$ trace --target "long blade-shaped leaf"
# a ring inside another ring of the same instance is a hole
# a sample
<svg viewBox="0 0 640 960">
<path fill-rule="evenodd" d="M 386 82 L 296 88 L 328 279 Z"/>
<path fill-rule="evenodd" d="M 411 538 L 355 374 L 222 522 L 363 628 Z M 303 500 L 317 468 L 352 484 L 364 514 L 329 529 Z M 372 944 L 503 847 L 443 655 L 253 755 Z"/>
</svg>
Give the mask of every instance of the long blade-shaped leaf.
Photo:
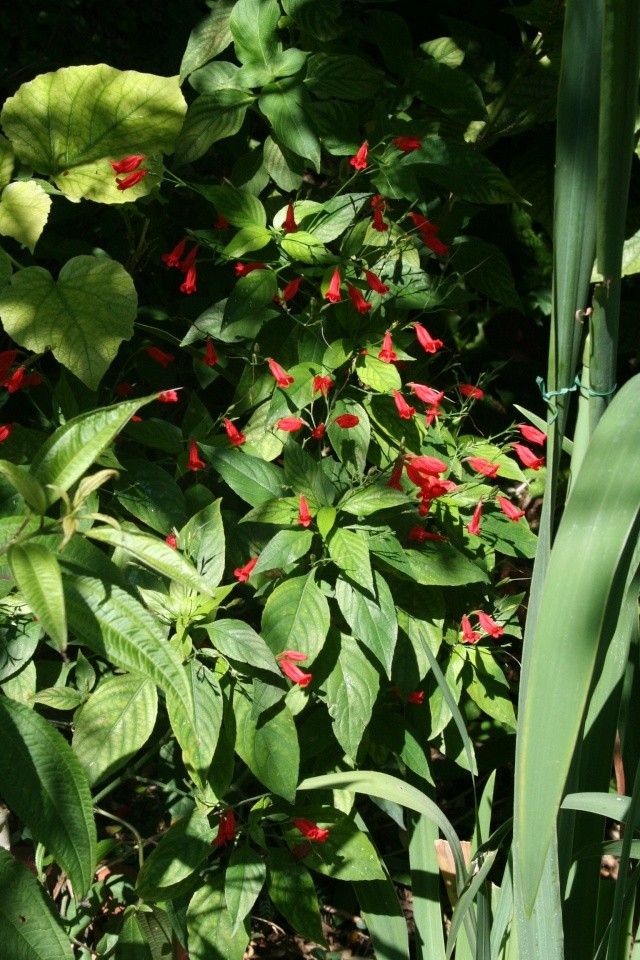
<svg viewBox="0 0 640 960">
<path fill-rule="evenodd" d="M 5 850 L 0 847 L 0 886 L 2 893 L 0 900 L 0 939 L 4 956 L 34 960 L 70 960 L 71 948 L 68 938 L 46 893 L 28 868 L 15 859 Z"/>
</svg>

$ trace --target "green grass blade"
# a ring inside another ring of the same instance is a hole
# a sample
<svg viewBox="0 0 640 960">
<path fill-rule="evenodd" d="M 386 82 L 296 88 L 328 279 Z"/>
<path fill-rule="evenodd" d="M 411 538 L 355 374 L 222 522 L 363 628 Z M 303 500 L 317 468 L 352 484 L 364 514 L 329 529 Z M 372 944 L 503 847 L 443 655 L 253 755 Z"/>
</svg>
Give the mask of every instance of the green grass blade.
<svg viewBox="0 0 640 960">
<path fill-rule="evenodd" d="M 377 960 L 409 960 L 410 954 L 406 920 L 393 883 L 381 858 L 381 863 L 386 874 L 385 879 L 370 881 L 353 881 L 352 885 L 360 906 L 361 912 L 371 938 Z M 360 815 L 356 813 L 355 820 L 358 827 L 374 843 L 373 839 Z"/>
<path fill-rule="evenodd" d="M 437 860 L 435 853 L 435 842 L 438 838 L 438 830 L 434 822 L 424 815 L 410 814 L 409 858 L 411 873 L 413 911 L 415 926 L 415 937 L 416 955 L 419 960 L 445 960 L 445 949 L 440 898 L 440 881 Z"/>
<path fill-rule="evenodd" d="M 629 922 L 633 918 L 627 915 L 625 924 L 625 913 L 628 913 L 629 903 L 625 911 L 625 898 L 630 862 L 630 857 L 633 834 L 633 829 L 627 829 L 623 837 L 622 850 L 619 861 L 611 924 L 607 954 L 607 960 L 622 960 L 629 956 L 629 936 L 628 932 Z M 640 767 L 637 767 L 629 811 L 629 821 L 634 824 L 640 810 Z"/>
<path fill-rule="evenodd" d="M 640 526 L 640 421 L 637 416 L 640 402 L 640 377 L 635 377 L 625 385 L 605 414 L 594 435 L 563 518 L 550 559 L 548 576 L 544 585 L 534 638 L 535 656 L 530 662 L 527 694 L 520 717 L 520 732 L 516 758 L 516 803 L 514 863 L 521 888 L 525 914 L 530 915 L 555 827 L 556 817 L 583 716 L 599 645 L 609 643 L 615 627 Z M 554 743 L 553 764 L 542 745 Z"/>
</svg>

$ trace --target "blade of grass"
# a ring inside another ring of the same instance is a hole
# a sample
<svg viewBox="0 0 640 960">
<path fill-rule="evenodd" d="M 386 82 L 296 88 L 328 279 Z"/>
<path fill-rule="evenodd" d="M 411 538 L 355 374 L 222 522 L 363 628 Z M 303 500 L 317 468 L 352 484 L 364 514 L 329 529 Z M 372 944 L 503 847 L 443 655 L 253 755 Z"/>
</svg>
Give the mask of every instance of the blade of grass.
<svg viewBox="0 0 640 960">
<path fill-rule="evenodd" d="M 409 817 L 410 827 L 409 850 L 409 860 L 411 873 L 412 901 L 415 926 L 415 944 L 418 960 L 445 960 L 445 949 L 440 896 L 440 881 L 435 849 L 435 842 L 438 838 L 438 828 L 432 821 L 424 815 L 411 813 Z"/>
<path fill-rule="evenodd" d="M 406 920 L 393 883 L 384 863 L 381 858 L 381 863 L 386 875 L 385 880 L 367 881 L 353 881 L 352 886 L 358 900 L 363 918 L 367 926 L 378 960 L 409 960 L 410 954 Z M 363 819 L 356 813 L 355 821 L 359 829 L 367 835 L 370 841 L 374 841 Z"/>
</svg>

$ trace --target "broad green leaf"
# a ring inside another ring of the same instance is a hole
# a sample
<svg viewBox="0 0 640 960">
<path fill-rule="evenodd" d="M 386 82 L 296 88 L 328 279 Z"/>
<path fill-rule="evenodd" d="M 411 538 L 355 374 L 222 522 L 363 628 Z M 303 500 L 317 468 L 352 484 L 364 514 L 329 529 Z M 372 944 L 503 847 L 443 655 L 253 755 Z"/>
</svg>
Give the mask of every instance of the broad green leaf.
<svg viewBox="0 0 640 960">
<path fill-rule="evenodd" d="M 286 481 L 297 494 L 301 493 L 311 498 L 320 505 L 329 505 L 333 503 L 337 494 L 334 486 L 325 473 L 320 462 L 314 459 L 298 444 L 292 440 L 286 444 L 284 452 L 284 472 Z"/>
<path fill-rule="evenodd" d="M 420 99 L 429 105 L 463 122 L 487 119 L 487 111 L 481 91 L 469 75 L 462 70 L 456 69 L 435 60 L 414 60 L 412 67 L 413 81 L 416 86 Z M 454 43 L 450 40 L 455 58 L 457 52 Z"/>
<path fill-rule="evenodd" d="M 328 601 L 315 582 L 313 572 L 306 575 L 286 580 L 278 585 L 268 599 L 263 612 L 261 630 L 265 640 L 272 652 L 276 655 L 288 649 L 295 650 L 306 654 L 308 659 L 305 663 L 305 668 L 314 661 L 322 649 L 329 629 L 330 615 Z"/>
<path fill-rule="evenodd" d="M 420 48 L 437 62 L 445 65 L 451 68 L 459 67 L 463 62 L 465 57 L 465 51 L 452 37 L 441 37 L 421 44 Z"/>
<path fill-rule="evenodd" d="M 260 226 L 265 228 L 267 221 L 266 211 L 260 200 L 248 191 L 228 185 L 220 186 L 204 186 L 199 188 L 201 193 L 214 204 L 217 211 L 231 224 L 238 227 Z"/>
<path fill-rule="evenodd" d="M 283 5 L 287 14 L 292 17 L 296 25 L 304 32 L 320 40 L 325 41 L 334 39 L 344 32 L 345 28 L 337 23 L 342 10 L 342 0 L 323 0 L 321 8 L 314 3 L 310 3 L 306 0 L 284 0 Z"/>
<path fill-rule="evenodd" d="M 306 110 L 309 98 L 303 85 L 297 78 L 284 78 L 264 86 L 258 102 L 260 109 L 272 126 L 279 141 L 296 154 L 308 160 L 316 171 L 320 169 L 320 146 L 317 134 Z"/>
<path fill-rule="evenodd" d="M 94 526 L 86 532 L 86 536 L 93 540 L 124 551 L 142 564 L 173 581 L 198 592 L 211 596 L 215 585 L 207 581 L 178 550 L 173 549 L 166 542 L 146 533 L 114 528 L 110 525 Z"/>
<path fill-rule="evenodd" d="M 40 354 L 50 350 L 59 362 L 69 369 L 90 389 L 96 389 L 116 354 L 121 343 L 132 336 L 137 309 L 137 295 L 131 277 L 120 263 L 112 260 L 100 260 L 90 256 L 78 256 L 65 263 L 56 282 L 49 272 L 40 267 L 30 267 L 16 272 L 0 295 L 0 318 L 8 334 L 21 346 Z"/>
<path fill-rule="evenodd" d="M 466 283 L 476 290 L 507 306 L 517 309 L 521 308 L 520 298 L 516 290 L 513 275 L 507 257 L 496 245 L 476 237 L 465 237 L 455 241 L 451 248 L 451 263 L 459 274 L 464 277 Z"/>
<path fill-rule="evenodd" d="M 352 584 L 340 576 L 336 583 L 336 598 L 342 614 L 356 637 L 371 651 L 390 678 L 394 651 L 397 640 L 398 626 L 393 598 L 386 582 L 380 574 L 374 571 L 373 577 L 375 585 L 372 590 L 373 596 L 368 592 L 364 592 L 360 586 L 361 578 L 356 578 Z"/>
<path fill-rule="evenodd" d="M 109 677 L 101 683 L 74 717 L 73 750 L 82 765 L 91 787 L 109 777 L 128 762 L 145 743 L 151 735 L 157 717 L 157 697 L 155 684 L 138 676 L 125 675 Z"/>
<path fill-rule="evenodd" d="M 280 245 L 285 254 L 292 260 L 307 264 L 325 264 L 335 262 L 335 256 L 329 252 L 319 238 L 300 230 L 295 233 L 287 235 L 280 241 Z"/>
<path fill-rule="evenodd" d="M 225 900 L 233 922 L 232 934 L 237 930 L 249 914 L 263 887 L 267 873 L 265 862 L 261 854 L 248 844 L 244 844 L 235 848 L 231 853 L 225 875 Z"/>
<path fill-rule="evenodd" d="M 9 851 L 0 847 L 0 887 L 3 893 L 0 903 L 0 938 L 5 957 L 23 960 L 70 960 L 71 950 L 68 937 L 48 894 L 29 869 L 13 857 Z"/>
<path fill-rule="evenodd" d="M 329 830 L 329 835 L 323 844 L 312 843 L 310 852 L 305 858 L 306 865 L 326 876 L 346 881 L 383 879 L 385 875 L 375 848 L 366 835 L 358 829 L 352 819 L 337 809 L 329 807 L 323 807 L 316 810 L 301 811 L 301 816 L 308 814 L 321 828 Z M 300 844 L 301 835 L 293 823 L 283 825 L 283 831 L 290 848 Z"/>
<path fill-rule="evenodd" d="M 51 199 L 40 186 L 33 181 L 18 181 L 9 184 L 5 187 L 0 198 L 0 235 L 13 237 L 22 245 L 27 247 L 32 253 L 48 219 L 51 203 Z"/>
<path fill-rule="evenodd" d="M 268 851 L 268 878 L 267 889 L 272 900 L 277 909 L 285 918 L 295 931 L 312 942 L 326 944 L 323 932 L 318 901 L 313 881 L 307 868 L 287 850 L 273 848 Z"/>
<path fill-rule="evenodd" d="M 298 779 L 299 755 L 299 743 L 294 720 L 289 710 L 285 705 L 258 718 L 253 717 L 250 699 L 237 688 L 233 703 L 236 722 L 236 752 L 262 784 L 269 790 L 291 803 L 294 801 Z"/>
<path fill-rule="evenodd" d="M 239 279 L 226 302 L 224 309 L 224 324 L 230 324 L 237 323 L 252 317 L 264 307 L 271 303 L 277 291 L 277 283 L 275 273 L 270 270 L 254 270 L 247 276 Z M 267 233 L 266 228 L 255 228 Z M 254 228 L 245 228 L 241 233 Z"/>
<path fill-rule="evenodd" d="M 520 198 L 500 169 L 475 149 L 473 145 L 431 135 L 422 139 L 422 149 L 405 156 L 400 166 L 416 173 L 463 198 L 476 203 L 510 203 Z M 397 165 L 397 160 L 388 166 Z"/>
<path fill-rule="evenodd" d="M 56 186 L 71 199 L 85 198 L 111 203 L 124 203 L 148 194 L 157 184 L 155 177 L 148 176 L 136 186 L 126 191 L 117 190 L 110 162 L 137 153 L 152 158 L 172 151 L 186 110 L 186 104 L 180 91 L 178 77 L 167 78 L 131 71 L 120 71 L 104 64 L 73 66 L 41 75 L 21 86 L 15 95 L 6 101 L 1 116 L 2 126 L 20 160 L 40 173 L 51 176 Z"/>
<path fill-rule="evenodd" d="M 12 622 L 7 618 L 5 622 L 0 625 L 0 683 L 2 683 L 14 674 L 18 673 L 31 659 L 41 636 L 41 628 L 39 624 L 30 619 L 17 619 Z"/>
<path fill-rule="evenodd" d="M 296 525 L 299 513 L 299 497 L 283 497 L 259 505 L 242 518 L 241 522 L 262 523 L 290 526 Z M 309 503 L 309 509 L 313 517 L 313 505 Z"/>
<path fill-rule="evenodd" d="M 242 63 L 261 64 L 268 68 L 276 55 L 282 49 L 277 37 L 276 30 L 280 16 L 280 10 L 277 0 L 238 0 L 233 9 L 230 21 L 230 28 L 233 36 L 236 55 Z"/>
<path fill-rule="evenodd" d="M 232 259 L 241 257 L 248 253 L 263 249 L 271 241 L 272 236 L 269 230 L 262 226 L 245 226 L 238 231 L 223 250 L 224 255 Z"/>
<path fill-rule="evenodd" d="M 283 471 L 277 466 L 246 454 L 238 449 L 224 450 L 204 447 L 205 451 L 210 458 L 214 468 L 234 492 L 253 507 L 282 495 L 285 485 Z"/>
<path fill-rule="evenodd" d="M 216 675 L 205 666 L 191 659 L 184 667 L 191 687 L 194 706 L 194 715 L 189 748 L 183 754 L 187 767 L 197 782 L 205 783 L 219 738 L 223 715 L 223 701 L 221 689 Z M 176 710 L 168 697 L 168 705 L 170 717 Z"/>
<path fill-rule="evenodd" d="M 337 512 L 336 508 L 327 506 L 320 509 L 315 518 L 319 533 L 325 542 L 333 527 L 337 517 Z"/>
<path fill-rule="evenodd" d="M 269 135 L 264 142 L 264 162 L 270 176 L 281 190 L 289 192 L 298 189 L 302 183 L 303 169 L 304 165 L 296 155 L 284 149 Z"/>
<path fill-rule="evenodd" d="M 273 673 L 280 677 L 281 673 L 271 651 L 263 639 L 250 625 L 239 620 L 223 619 L 218 619 L 213 623 L 203 625 L 213 645 L 223 655 L 240 664 L 246 664 L 269 673 Z"/>
<path fill-rule="evenodd" d="M 467 659 L 474 669 L 471 681 L 464 684 L 465 689 L 471 699 L 487 714 L 515 731 L 516 727 L 515 715 L 510 696 L 510 689 L 503 672 L 493 657 L 491 651 L 480 648 L 471 648 L 466 650 Z"/>
<path fill-rule="evenodd" d="M 327 546 L 330 557 L 339 569 L 355 583 L 361 584 L 366 590 L 373 592 L 374 588 L 372 576 L 367 534 L 336 527 L 327 539 Z"/>
<path fill-rule="evenodd" d="M 206 580 L 210 588 L 217 587 L 223 577 L 225 562 L 225 535 L 220 510 L 221 499 L 218 499 L 190 517 L 179 533 L 179 545 L 192 559 L 201 576 Z"/>
<path fill-rule="evenodd" d="M 48 687 L 40 690 L 29 698 L 29 703 L 39 703 L 56 710 L 64 711 L 75 710 L 83 701 L 83 696 L 79 691 L 69 687 Z"/>
<path fill-rule="evenodd" d="M 240 69 L 236 64 L 224 61 L 212 61 L 194 72 L 189 78 L 190 85 L 200 94 L 209 94 L 215 92 L 221 88 L 238 87 L 237 77 Z"/>
<path fill-rule="evenodd" d="M 37 451 L 31 462 L 30 473 L 42 484 L 67 491 L 84 473 L 119 433 L 124 426 L 139 408 L 152 400 L 152 396 L 117 404 L 79 415 L 56 430 Z M 55 503 L 61 495 L 54 489 L 47 489 L 48 504 Z"/>
<path fill-rule="evenodd" d="M 158 464 L 144 459 L 128 460 L 115 485 L 117 499 L 125 511 L 155 530 L 165 536 L 174 528 L 180 529 L 187 521 L 187 513 L 182 492 L 175 480 Z"/>
<path fill-rule="evenodd" d="M 189 107 L 181 130 L 175 146 L 174 156 L 176 164 L 180 166 L 192 163 L 204 155 L 214 143 L 237 133 L 243 123 L 247 108 L 255 98 L 249 90 L 228 87 L 198 97 Z"/>
<path fill-rule="evenodd" d="M 356 366 L 357 375 L 361 382 L 378 392 L 385 393 L 394 389 L 400 391 L 402 386 L 400 375 L 394 364 L 386 363 L 375 357 L 367 355 L 358 359 Z"/>
<path fill-rule="evenodd" d="M 260 553 L 258 563 L 254 569 L 254 573 L 286 567 L 294 563 L 303 556 L 307 554 L 311 546 L 313 534 L 310 530 L 299 529 L 294 531 L 284 530 L 278 532 L 267 544 Z"/>
<path fill-rule="evenodd" d="M 371 433 L 371 429 L 368 416 L 363 406 L 352 400 L 347 399 L 337 401 L 334 407 L 333 416 L 327 427 L 327 435 L 332 446 L 341 462 L 349 464 L 358 475 L 364 474 Z M 342 428 L 336 422 L 336 418 L 344 414 L 351 414 L 357 416 L 359 421 L 355 427 Z"/>
<path fill-rule="evenodd" d="M 141 926 L 138 916 L 134 913 L 129 913 L 125 920 L 118 938 L 115 953 L 115 960 L 129 960 L 130 957 L 135 956 L 137 960 L 154 960 L 149 944 Z"/>
<path fill-rule="evenodd" d="M 5 137 L 0 134 L 0 190 L 4 189 L 5 186 L 10 183 L 15 160 L 15 155 L 11 143 Z"/>
<path fill-rule="evenodd" d="M 332 198 L 324 203 L 319 214 L 309 218 L 305 217 L 302 224 L 306 231 L 324 243 L 328 243 L 338 238 L 355 219 L 358 213 L 371 196 L 367 193 L 346 193 Z"/>
<path fill-rule="evenodd" d="M 207 816 L 197 810 L 179 820 L 164 833 L 159 843 L 145 862 L 138 875 L 136 883 L 136 891 L 143 900 L 161 901 L 165 899 L 171 899 L 175 892 L 175 888 L 189 878 L 204 863 L 211 851 L 211 843 L 215 836 L 215 830 L 210 826 Z"/>
<path fill-rule="evenodd" d="M 62 735 L 32 709 L 7 697 L 0 697 L 0 733 L 3 747 L 0 753 L 0 790 L 9 807 L 30 830 L 34 838 L 43 844 L 69 876 L 77 896 L 82 897 L 88 890 L 92 880 L 96 861 L 96 831 L 89 788 L 79 761 Z"/>
<path fill-rule="evenodd" d="M 346 54 L 332 55 L 318 53 L 309 58 L 305 80 L 305 84 L 318 99 L 330 99 L 363 100 L 373 98 L 384 80 L 384 75 L 360 57 Z"/>
<path fill-rule="evenodd" d="M 338 660 L 323 685 L 335 736 L 349 758 L 355 761 L 360 743 L 369 720 L 379 691 L 380 677 L 378 672 L 361 650 L 356 640 L 345 634 L 341 634 Z"/>
<path fill-rule="evenodd" d="M 233 933 L 233 922 L 225 900 L 225 875 L 221 872 L 208 878 L 197 890 L 189 903 L 186 920 L 188 933 L 189 960 L 242 960 L 249 940 L 249 923 L 247 919 L 237 931 Z"/>
<path fill-rule="evenodd" d="M 379 483 L 373 483 L 347 492 L 337 504 L 337 510 L 361 517 L 366 517 L 378 511 L 400 507 L 406 507 L 408 502 L 406 493 L 390 488 L 387 484 Z"/>
<path fill-rule="evenodd" d="M 229 23 L 230 17 L 234 4 L 233 0 L 217 0 L 211 7 L 209 14 L 204 18 L 192 29 L 182 61 L 180 68 L 180 80 L 182 81 L 196 70 L 211 60 L 225 49 L 232 42 L 232 35 Z"/>
<path fill-rule="evenodd" d="M 405 553 L 417 582 L 429 586 L 457 586 L 469 583 L 486 582 L 488 578 L 486 574 L 477 563 L 448 543 L 442 542 L 424 542 L 419 550 L 407 549 Z"/>
<path fill-rule="evenodd" d="M 8 551 L 8 559 L 11 570 L 21 592 L 32 611 L 59 651 L 65 651 L 67 644 L 67 626 L 61 572 L 55 553 L 43 545 L 27 541 L 23 544 L 13 544 Z"/>
</svg>

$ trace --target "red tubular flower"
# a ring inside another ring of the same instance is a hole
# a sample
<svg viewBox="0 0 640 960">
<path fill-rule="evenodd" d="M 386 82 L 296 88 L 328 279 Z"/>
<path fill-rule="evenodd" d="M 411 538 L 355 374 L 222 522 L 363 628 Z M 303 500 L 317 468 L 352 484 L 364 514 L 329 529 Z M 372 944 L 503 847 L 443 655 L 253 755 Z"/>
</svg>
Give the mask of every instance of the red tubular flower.
<svg viewBox="0 0 640 960">
<path fill-rule="evenodd" d="M 216 220 L 213 224 L 213 229 L 225 229 L 229 227 L 228 221 L 219 213 Z"/>
<path fill-rule="evenodd" d="M 236 823 L 234 814 L 231 807 L 222 813 L 216 837 L 211 844 L 216 847 L 222 847 L 235 838 L 236 828 Z"/>
<path fill-rule="evenodd" d="M 470 399 L 479 400 L 484 397 L 484 391 L 478 387 L 471 384 L 464 383 L 457 386 L 462 395 Z"/>
<path fill-rule="evenodd" d="M 413 382 L 409 382 L 408 385 L 420 400 L 428 404 L 437 406 L 444 397 L 444 391 L 438 391 L 425 385 Z"/>
<path fill-rule="evenodd" d="M 468 533 L 474 536 L 479 536 L 481 531 L 481 527 L 480 523 L 482 514 L 483 504 L 482 498 L 479 499 L 473 514 L 471 522 L 467 526 Z"/>
<path fill-rule="evenodd" d="M 349 163 L 358 171 L 366 169 L 367 167 L 368 142 L 364 141 L 354 157 L 350 157 Z"/>
<path fill-rule="evenodd" d="M 283 299 L 287 302 L 297 295 L 303 277 L 299 277 L 289 282 L 284 288 L 283 291 Z"/>
<path fill-rule="evenodd" d="M 400 136 L 393 139 L 393 144 L 399 149 L 404 152 L 409 152 L 421 149 L 421 141 L 419 137 Z"/>
<path fill-rule="evenodd" d="M 11 377 L 4 381 L 3 385 L 9 393 L 14 393 L 21 389 L 25 385 L 25 368 L 21 366 L 14 371 Z"/>
<path fill-rule="evenodd" d="M 303 672 L 291 659 L 286 658 L 283 653 L 276 658 L 283 673 L 293 682 L 302 687 L 306 687 L 312 680 L 312 674 Z"/>
<path fill-rule="evenodd" d="M 137 415 L 132 415 L 131 418 L 131 423 L 143 422 L 143 418 Z"/>
<path fill-rule="evenodd" d="M 521 444 L 517 443 L 512 445 L 518 457 L 523 465 L 536 471 L 545 464 L 545 459 L 542 457 L 537 457 L 533 451 Z"/>
<path fill-rule="evenodd" d="M 404 464 L 401 459 L 395 466 L 388 481 L 387 486 L 398 491 L 403 492 L 403 488 L 400 481 L 401 481 Z"/>
<path fill-rule="evenodd" d="M 332 276 L 329 287 L 323 297 L 332 303 L 336 303 L 341 300 L 340 287 L 341 281 L 341 277 L 339 268 L 336 268 Z"/>
<path fill-rule="evenodd" d="M 343 414 L 335 418 L 334 422 L 340 427 L 344 429 L 348 429 L 357 426 L 359 423 L 359 418 L 357 415 L 349 414 Z"/>
<path fill-rule="evenodd" d="M 472 644 L 481 639 L 481 634 L 473 630 L 467 616 L 463 615 L 461 623 L 463 635 L 463 642 Z"/>
<path fill-rule="evenodd" d="M 420 213 L 416 212 L 409 212 L 407 215 L 413 222 L 420 232 L 426 234 L 433 234 L 437 232 L 439 228 Z"/>
<path fill-rule="evenodd" d="M 165 538 L 165 543 L 174 549 L 177 549 L 177 543 L 176 536 L 173 532 Z"/>
<path fill-rule="evenodd" d="M 319 828 L 317 824 L 309 820 L 299 818 L 301 819 L 294 819 L 293 822 L 296 828 L 306 837 L 310 840 L 314 840 L 321 843 L 325 843 L 329 835 L 329 830 Z"/>
<path fill-rule="evenodd" d="M 145 351 L 151 359 L 158 363 L 165 368 L 175 359 L 174 355 L 165 352 L 159 348 L 154 346 L 147 346 Z"/>
<path fill-rule="evenodd" d="M 189 445 L 189 449 L 188 468 L 194 472 L 201 469 L 205 468 L 205 463 L 200 459 L 198 447 L 196 441 L 192 438 Z"/>
<path fill-rule="evenodd" d="M 426 539 L 428 539 L 428 535 L 426 530 L 419 525 L 415 525 L 408 533 L 407 538 L 410 541 L 415 541 L 421 543 Z"/>
<path fill-rule="evenodd" d="M 117 190 L 123 191 L 137 185 L 149 173 L 149 169 L 140 169 L 121 179 L 116 178 Z"/>
<path fill-rule="evenodd" d="M 244 434 L 238 431 L 238 430 L 235 426 L 229 419 L 225 418 L 223 422 L 226 431 L 231 444 L 234 446 L 240 446 L 246 442 L 246 438 Z"/>
<path fill-rule="evenodd" d="M 179 288 L 182 293 L 189 295 L 196 292 L 196 280 L 197 276 L 196 265 L 191 265 L 186 272 L 186 278 Z"/>
<path fill-rule="evenodd" d="M 324 423 L 318 424 L 318 426 L 311 430 L 311 436 L 316 439 L 321 439 L 324 437 L 326 428 Z"/>
<path fill-rule="evenodd" d="M 408 699 L 408 703 L 419 705 L 422 705 L 424 701 L 424 691 L 415 691 L 409 695 Z"/>
<path fill-rule="evenodd" d="M 449 246 L 445 244 L 433 234 L 426 234 L 422 232 L 420 234 L 422 240 L 429 249 L 436 254 L 442 256 L 446 256 L 449 252 Z"/>
<path fill-rule="evenodd" d="M 0 428 L 0 443 L 6 441 L 9 437 L 11 435 L 13 427 L 10 425 L 2 425 Z"/>
<path fill-rule="evenodd" d="M 394 389 L 393 392 L 394 396 L 394 400 L 399 416 L 404 419 L 410 419 L 416 414 L 416 409 L 408 404 L 400 392 Z"/>
<path fill-rule="evenodd" d="M 213 343 L 210 337 L 207 338 L 204 357 L 201 358 L 201 362 L 206 365 L 211 367 L 220 361 Z"/>
<path fill-rule="evenodd" d="M 237 568 L 234 571 L 234 577 L 240 582 L 246 582 L 250 577 L 253 570 L 258 562 L 258 556 L 248 561 L 243 567 Z"/>
<path fill-rule="evenodd" d="M 381 281 L 379 277 L 371 271 L 364 269 L 364 275 L 369 288 L 380 295 L 386 295 L 389 291 L 389 287 Z"/>
<path fill-rule="evenodd" d="M 171 403 L 178 402 L 179 398 L 176 390 L 162 391 L 157 398 L 159 402 L 166 403 Z"/>
<path fill-rule="evenodd" d="M 374 195 L 370 202 L 371 207 L 375 208 L 379 208 L 382 210 L 384 210 L 386 206 L 386 199 L 381 195 Z"/>
<path fill-rule="evenodd" d="M 467 460 L 470 464 L 473 470 L 487 477 L 495 477 L 499 469 L 499 464 L 492 463 L 484 458 L 478 457 L 468 457 Z"/>
<path fill-rule="evenodd" d="M 194 266 L 197 255 L 199 251 L 199 244 L 195 244 L 186 256 L 181 261 L 178 266 L 181 271 L 186 274 Z"/>
<path fill-rule="evenodd" d="M 386 330 L 383 340 L 383 344 L 382 348 L 378 354 L 378 358 L 385 363 L 390 363 L 398 360 L 397 354 L 394 351 L 390 332 Z"/>
<path fill-rule="evenodd" d="M 373 305 L 364 299 L 361 292 L 356 287 L 351 284 L 348 284 L 348 294 L 353 304 L 360 314 L 366 314 L 370 309 L 371 311 Z"/>
<path fill-rule="evenodd" d="M 384 232 L 389 230 L 389 225 L 385 221 L 382 214 L 382 210 L 380 206 L 376 206 L 373 211 L 372 228 L 378 232 Z"/>
<path fill-rule="evenodd" d="M 147 157 L 144 155 L 133 155 L 116 162 L 110 161 L 113 170 L 116 174 L 129 173 L 134 172 Z"/>
<path fill-rule="evenodd" d="M 300 494 L 299 501 L 299 508 L 298 525 L 302 526 L 306 528 L 310 526 L 312 518 L 309 512 L 307 501 L 303 494 Z"/>
<path fill-rule="evenodd" d="M 525 440 L 537 445 L 543 446 L 547 439 L 547 435 L 532 425 L 523 424 L 519 424 L 518 429 Z"/>
<path fill-rule="evenodd" d="M 448 541 L 448 537 L 435 533 L 426 531 L 424 539 L 440 542 L 444 542 Z"/>
<path fill-rule="evenodd" d="M 334 386 L 334 382 L 330 376 L 326 376 L 316 375 L 313 380 L 313 391 L 321 393 L 322 395 L 326 397 L 330 389 Z"/>
<path fill-rule="evenodd" d="M 482 611 L 478 611 L 478 619 L 481 630 L 496 639 L 504 634 L 504 629 L 487 614 Z"/>
<path fill-rule="evenodd" d="M 305 424 L 303 419 L 296 417 L 287 417 L 280 419 L 277 423 L 277 428 L 282 431 L 292 433 L 302 428 Z"/>
<path fill-rule="evenodd" d="M 275 379 L 278 386 L 285 389 L 294 383 L 294 378 L 287 374 L 281 366 L 277 362 L 270 358 L 267 358 L 271 374 Z"/>
<path fill-rule="evenodd" d="M 436 417 L 440 416 L 442 414 L 442 410 L 439 406 L 435 405 L 431 405 L 427 410 L 426 419 L 426 423 L 427 427 L 431 426 Z"/>
<path fill-rule="evenodd" d="M 519 518 L 525 515 L 525 511 L 519 509 L 508 499 L 501 497 L 497 497 L 498 504 L 505 515 L 512 521 L 517 522 Z"/>
<path fill-rule="evenodd" d="M 187 241 L 185 236 L 174 248 L 170 253 L 163 254 L 161 258 L 162 262 L 168 267 L 179 267 L 183 256 Z"/>
<path fill-rule="evenodd" d="M 434 354 L 443 346 L 443 342 L 438 339 L 433 339 L 426 328 L 422 325 L 418 323 L 413 324 L 418 341 L 425 351 L 430 354 Z"/>
<path fill-rule="evenodd" d="M 297 232 L 298 228 L 295 220 L 293 204 L 289 203 L 286 216 L 282 223 L 282 227 L 285 233 Z"/>
<path fill-rule="evenodd" d="M 426 456 L 412 457 L 408 458 L 406 465 L 407 474 L 412 482 L 417 485 L 421 485 L 427 477 L 439 477 L 439 474 L 446 471 L 447 465 L 442 461 L 434 456 Z"/>
<path fill-rule="evenodd" d="M 307 655 L 299 651 L 289 650 L 284 650 L 279 656 L 290 660 L 294 662 L 304 662 L 308 659 Z"/>
<path fill-rule="evenodd" d="M 116 384 L 114 390 L 118 396 L 128 396 L 132 394 L 134 389 L 133 385 L 129 383 L 119 383 L 121 384 Z"/>
<path fill-rule="evenodd" d="M 247 263 L 248 264 L 240 263 L 235 264 L 234 270 L 236 277 L 242 277 L 246 276 L 255 270 L 262 269 L 267 269 L 267 266 L 263 263 L 257 262 Z"/>
</svg>

